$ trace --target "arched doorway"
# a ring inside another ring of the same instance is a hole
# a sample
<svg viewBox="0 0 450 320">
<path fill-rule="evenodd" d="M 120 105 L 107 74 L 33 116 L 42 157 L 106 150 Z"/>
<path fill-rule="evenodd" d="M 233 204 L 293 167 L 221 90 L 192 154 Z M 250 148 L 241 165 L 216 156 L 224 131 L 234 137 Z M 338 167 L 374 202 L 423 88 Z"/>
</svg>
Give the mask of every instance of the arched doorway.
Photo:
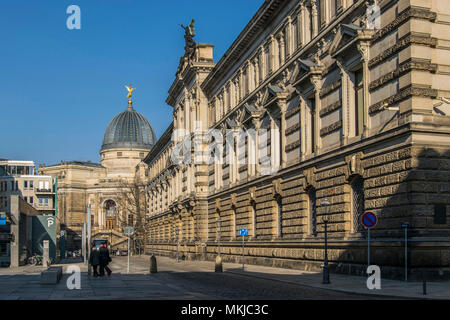
<svg viewBox="0 0 450 320">
<path fill-rule="evenodd" d="M 117 212 L 116 203 L 112 200 L 107 200 L 104 205 L 106 220 L 106 229 L 109 230 L 115 230 L 117 227 Z"/>
</svg>

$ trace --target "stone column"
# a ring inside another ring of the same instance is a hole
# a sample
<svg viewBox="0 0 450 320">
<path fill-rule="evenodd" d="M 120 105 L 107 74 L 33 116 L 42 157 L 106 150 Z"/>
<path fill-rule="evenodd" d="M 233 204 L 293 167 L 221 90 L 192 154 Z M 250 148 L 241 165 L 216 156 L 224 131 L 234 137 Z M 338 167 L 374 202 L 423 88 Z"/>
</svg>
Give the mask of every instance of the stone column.
<svg viewBox="0 0 450 320">
<path fill-rule="evenodd" d="M 363 106 L 363 137 L 367 137 L 370 125 L 369 120 L 369 106 L 370 102 L 369 85 L 370 79 L 369 68 L 368 64 L 369 64 L 370 43 L 365 41 L 359 43 L 357 47 L 360 52 L 363 59 L 363 95 L 364 99 Z"/>
<path fill-rule="evenodd" d="M 285 168 L 287 163 L 287 155 L 285 150 L 286 144 L 286 133 L 285 135 L 286 127 L 286 120 L 287 102 L 285 99 L 281 99 L 280 101 L 279 99 L 278 105 L 280 109 L 281 116 L 280 123 L 280 128 L 279 133 L 281 136 L 281 143 L 280 147 L 281 157 L 281 168 Z"/>
<path fill-rule="evenodd" d="M 260 48 L 260 60 L 261 68 L 260 81 L 263 82 L 265 77 L 267 73 L 266 68 L 267 66 L 265 65 L 266 61 L 265 54 L 265 50 L 264 45 L 261 45 Z"/>
<path fill-rule="evenodd" d="M 270 57 L 270 63 L 268 73 L 272 72 L 274 71 L 276 67 L 275 60 L 275 44 L 276 40 L 273 34 L 270 37 L 271 44 L 270 42 L 270 49 L 269 53 Z"/>
<path fill-rule="evenodd" d="M 314 86 L 315 94 L 315 100 L 314 119 L 313 119 L 315 127 L 314 134 L 314 140 L 315 144 L 314 148 L 316 154 L 321 146 L 320 129 L 320 111 L 321 107 L 320 90 L 322 82 L 320 77 L 318 76 L 312 76 L 311 80 Z"/>
<path fill-rule="evenodd" d="M 307 144 L 306 136 L 307 138 L 306 131 L 307 133 L 306 126 L 306 103 L 304 99 L 300 95 L 300 141 L 301 145 L 300 148 L 301 152 L 300 157 L 301 161 L 303 161 L 305 157 L 307 150 Z"/>
<path fill-rule="evenodd" d="M 318 35 L 319 27 L 318 15 L 317 0 L 311 0 L 312 20 L 312 38 L 313 38 Z"/>
<path fill-rule="evenodd" d="M 254 128 L 255 130 L 255 173 L 257 177 L 260 176 L 261 171 L 260 166 L 259 144 L 259 131 L 261 123 L 261 121 L 259 117 L 257 117 L 252 119 Z"/>
<path fill-rule="evenodd" d="M 306 31 L 305 18 L 305 6 L 303 1 L 300 5 L 300 11 L 298 17 L 298 22 L 299 36 L 299 40 L 300 46 L 303 46 L 305 43 L 305 35 Z"/>
<path fill-rule="evenodd" d="M 348 143 L 349 129 L 348 116 L 349 112 L 348 95 L 348 91 L 349 77 L 344 67 L 342 62 L 338 59 L 335 60 L 340 70 L 341 80 L 341 93 L 342 123 L 342 134 L 341 145 L 345 145 Z"/>
<path fill-rule="evenodd" d="M 280 51 L 279 53 L 280 57 L 279 62 L 280 60 L 280 65 L 283 65 L 285 61 L 286 54 L 285 45 L 285 40 L 282 33 L 281 34 L 279 38 L 280 40 Z"/>
</svg>

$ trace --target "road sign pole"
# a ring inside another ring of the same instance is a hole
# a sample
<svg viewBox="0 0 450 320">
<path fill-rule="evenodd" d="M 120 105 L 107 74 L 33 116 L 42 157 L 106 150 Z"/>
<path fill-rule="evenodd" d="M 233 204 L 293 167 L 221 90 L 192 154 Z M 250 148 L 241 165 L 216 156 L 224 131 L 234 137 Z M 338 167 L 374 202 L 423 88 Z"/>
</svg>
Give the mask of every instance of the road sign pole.
<svg viewBox="0 0 450 320">
<path fill-rule="evenodd" d="M 407 282 L 407 273 L 408 269 L 407 262 L 407 232 L 408 228 L 406 226 L 405 231 L 405 282 Z"/>
<path fill-rule="evenodd" d="M 242 268 L 244 271 L 244 249 L 245 239 L 245 235 L 242 235 Z"/>
<path fill-rule="evenodd" d="M 368 266 L 370 266 L 370 229 L 368 229 Z"/>
<path fill-rule="evenodd" d="M 128 257 L 127 268 L 127 272 L 129 275 L 130 265 L 130 236 L 128 236 Z"/>
</svg>

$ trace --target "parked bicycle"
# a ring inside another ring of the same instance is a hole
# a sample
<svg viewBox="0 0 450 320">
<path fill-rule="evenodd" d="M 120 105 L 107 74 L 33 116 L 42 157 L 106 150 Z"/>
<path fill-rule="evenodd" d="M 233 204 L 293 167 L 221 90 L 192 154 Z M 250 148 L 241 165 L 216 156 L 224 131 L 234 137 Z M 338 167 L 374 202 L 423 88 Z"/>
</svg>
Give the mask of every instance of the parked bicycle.
<svg viewBox="0 0 450 320">
<path fill-rule="evenodd" d="M 43 257 L 42 256 L 35 253 L 34 255 L 28 258 L 28 261 L 27 259 L 28 264 L 37 266 L 38 265 L 42 265 L 43 259 Z"/>
</svg>

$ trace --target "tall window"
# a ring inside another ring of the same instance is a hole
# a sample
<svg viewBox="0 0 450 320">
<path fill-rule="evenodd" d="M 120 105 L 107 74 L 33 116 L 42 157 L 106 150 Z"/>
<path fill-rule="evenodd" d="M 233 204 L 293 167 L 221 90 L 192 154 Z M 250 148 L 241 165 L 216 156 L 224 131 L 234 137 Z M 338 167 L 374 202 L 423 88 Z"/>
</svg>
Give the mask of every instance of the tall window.
<svg viewBox="0 0 450 320">
<path fill-rule="evenodd" d="M 316 225 L 317 225 L 317 221 L 316 216 L 317 216 L 316 205 L 316 190 L 313 188 L 311 188 L 308 193 L 309 206 L 309 230 L 310 234 L 316 236 L 317 232 Z"/>
<path fill-rule="evenodd" d="M 311 144 L 311 149 L 310 147 L 311 153 L 313 153 L 315 152 L 315 142 L 316 144 L 315 137 L 315 123 L 314 118 L 315 120 L 316 105 L 315 98 L 311 98 L 313 99 L 310 99 L 310 126 L 311 132 L 310 130 Z"/>
<path fill-rule="evenodd" d="M 361 222 L 360 224 L 361 217 L 365 210 L 365 206 L 364 201 L 365 203 L 364 190 L 364 183 L 363 178 L 359 176 L 354 178 L 351 184 L 352 192 L 352 200 L 353 222 L 353 231 L 362 231 Z"/>
<path fill-rule="evenodd" d="M 363 74 L 361 69 L 357 71 L 356 71 L 354 75 L 355 77 L 355 136 L 362 134 L 363 128 L 363 102 L 364 104 L 363 95 Z"/>
<path fill-rule="evenodd" d="M 256 204 L 253 200 L 251 206 L 251 211 L 253 226 L 253 236 L 256 240 L 257 234 L 257 217 L 256 212 L 257 214 L 256 208 Z"/>
<path fill-rule="evenodd" d="M 282 224 L 283 214 L 282 201 L 281 197 L 279 197 L 278 196 L 277 201 L 278 225 L 278 236 L 280 239 L 283 235 L 283 231 L 282 228 L 283 228 Z"/>
</svg>

